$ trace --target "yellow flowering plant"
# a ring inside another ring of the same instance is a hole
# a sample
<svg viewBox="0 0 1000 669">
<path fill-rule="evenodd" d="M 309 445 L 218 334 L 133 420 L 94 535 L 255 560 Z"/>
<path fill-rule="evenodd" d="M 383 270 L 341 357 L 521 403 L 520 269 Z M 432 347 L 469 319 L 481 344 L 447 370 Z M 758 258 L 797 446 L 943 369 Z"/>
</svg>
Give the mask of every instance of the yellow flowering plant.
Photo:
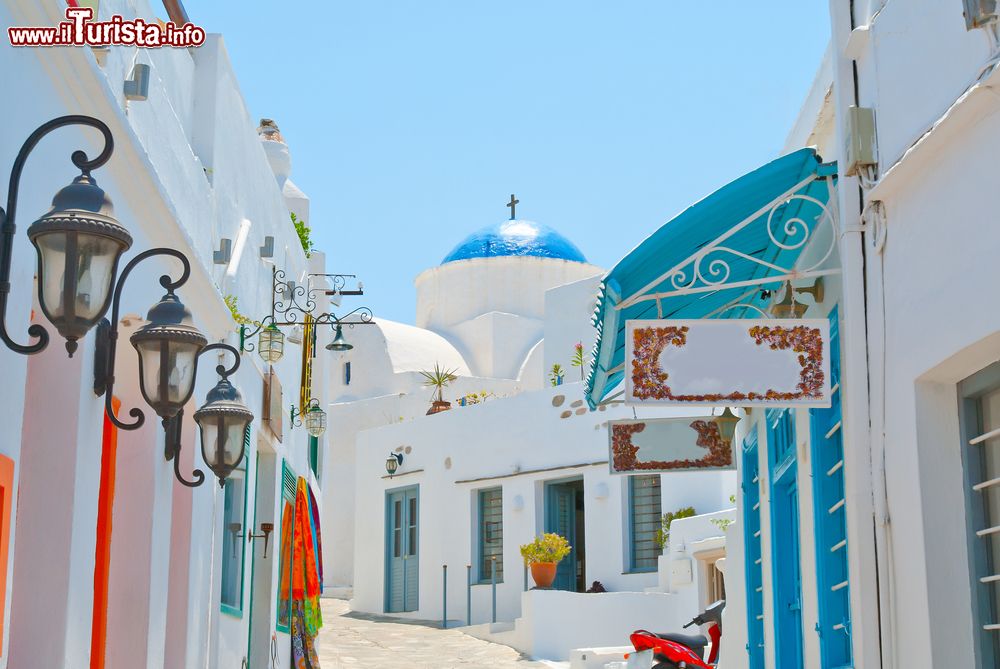
<svg viewBox="0 0 1000 669">
<path fill-rule="evenodd" d="M 530 543 L 520 546 L 520 551 L 526 565 L 541 563 L 557 563 L 569 555 L 572 549 L 567 539 L 555 533 L 546 533 L 537 537 Z"/>
</svg>

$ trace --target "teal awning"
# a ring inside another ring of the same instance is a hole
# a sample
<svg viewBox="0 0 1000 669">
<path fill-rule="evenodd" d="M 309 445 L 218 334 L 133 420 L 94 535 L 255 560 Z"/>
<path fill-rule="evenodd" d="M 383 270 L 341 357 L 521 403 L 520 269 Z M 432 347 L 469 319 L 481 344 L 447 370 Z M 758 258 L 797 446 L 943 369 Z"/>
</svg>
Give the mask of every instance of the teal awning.
<svg viewBox="0 0 1000 669">
<path fill-rule="evenodd" d="M 823 219 L 833 220 L 826 204 L 832 196 L 837 164 L 823 162 L 813 149 L 802 149 L 773 161 L 737 179 L 680 213 L 632 250 L 603 278 L 593 319 L 598 334 L 585 394 L 592 407 L 606 399 L 624 378 L 625 322 L 633 319 L 731 317 L 760 317 L 756 310 L 766 306 L 760 295 L 761 288 L 777 288 L 783 280 L 835 272 L 823 268 L 831 253 L 828 249 L 806 273 L 795 267 L 801 253 L 808 249 L 813 255 L 819 234 L 814 235 Z M 831 227 L 827 236 L 831 251 L 835 242 Z"/>
</svg>

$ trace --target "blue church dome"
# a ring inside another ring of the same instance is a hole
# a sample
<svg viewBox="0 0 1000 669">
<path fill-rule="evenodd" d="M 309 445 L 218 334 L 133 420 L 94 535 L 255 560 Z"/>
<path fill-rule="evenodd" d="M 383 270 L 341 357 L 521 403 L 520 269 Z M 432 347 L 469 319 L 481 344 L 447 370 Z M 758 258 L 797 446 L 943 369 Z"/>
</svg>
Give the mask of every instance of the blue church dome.
<svg viewBox="0 0 1000 669">
<path fill-rule="evenodd" d="M 506 220 L 499 224 L 483 228 L 471 234 L 455 247 L 443 260 L 442 264 L 466 259 L 511 256 L 529 256 L 559 259 L 578 262 L 586 262 L 586 258 L 576 245 L 555 230 L 545 225 L 526 220 Z"/>
</svg>

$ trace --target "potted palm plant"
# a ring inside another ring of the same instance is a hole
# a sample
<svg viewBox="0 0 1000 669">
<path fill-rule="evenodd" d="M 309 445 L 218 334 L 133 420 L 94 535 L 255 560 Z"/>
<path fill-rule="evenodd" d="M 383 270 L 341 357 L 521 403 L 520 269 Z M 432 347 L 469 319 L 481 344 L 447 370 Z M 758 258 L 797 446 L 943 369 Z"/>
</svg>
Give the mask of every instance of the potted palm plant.
<svg viewBox="0 0 1000 669">
<path fill-rule="evenodd" d="M 558 563 L 571 552 L 571 547 L 567 539 L 555 533 L 546 533 L 537 537 L 530 543 L 520 546 L 520 551 L 525 563 L 529 568 L 537 588 L 550 588 L 555 579 Z"/>
<path fill-rule="evenodd" d="M 421 371 L 420 373 L 425 379 L 423 384 L 434 389 L 436 393 L 436 398 L 425 415 L 431 415 L 451 409 L 451 403 L 443 399 L 443 391 L 449 384 L 457 379 L 456 370 L 450 370 L 441 368 L 436 362 L 433 371 Z"/>
</svg>

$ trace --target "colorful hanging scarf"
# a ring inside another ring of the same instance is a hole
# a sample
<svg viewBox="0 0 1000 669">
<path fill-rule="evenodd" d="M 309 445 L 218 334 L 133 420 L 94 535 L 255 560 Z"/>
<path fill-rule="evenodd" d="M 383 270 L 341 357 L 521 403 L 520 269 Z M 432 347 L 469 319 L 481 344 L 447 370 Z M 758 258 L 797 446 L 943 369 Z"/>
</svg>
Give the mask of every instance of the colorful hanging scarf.
<svg viewBox="0 0 1000 669">
<path fill-rule="evenodd" d="M 313 641 L 323 623 L 320 605 L 320 591 L 319 560 L 317 554 L 318 523 L 314 523 L 306 480 L 300 477 L 297 483 L 295 510 L 295 525 L 292 567 L 292 636 L 293 666 L 297 669 L 318 669 L 319 665 Z"/>
<path fill-rule="evenodd" d="M 323 574 L 323 561 L 322 546 L 321 527 L 318 503 L 311 488 L 309 490 L 309 497 L 310 503 L 312 524 L 314 529 L 315 549 L 315 554 L 317 559 L 320 590 L 321 593 L 324 581 Z"/>
</svg>

